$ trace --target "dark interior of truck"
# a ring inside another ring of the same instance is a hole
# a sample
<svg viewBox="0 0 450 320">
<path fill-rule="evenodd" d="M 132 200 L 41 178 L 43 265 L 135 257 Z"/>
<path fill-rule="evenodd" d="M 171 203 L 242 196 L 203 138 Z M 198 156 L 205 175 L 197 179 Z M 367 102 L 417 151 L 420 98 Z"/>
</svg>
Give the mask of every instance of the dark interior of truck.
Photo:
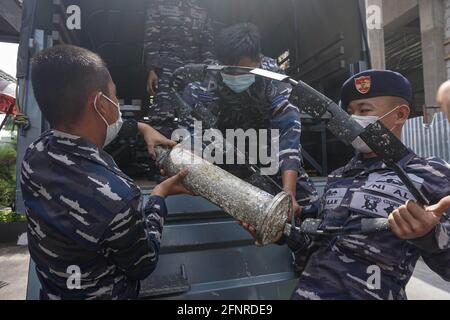
<svg viewBox="0 0 450 320">
<path fill-rule="evenodd" d="M 201 0 L 208 12 L 213 24 L 214 32 L 218 33 L 221 29 L 239 22 L 248 21 L 257 25 L 261 31 L 263 54 L 277 59 L 288 74 L 313 86 L 337 101 L 339 97 L 339 87 L 352 71 L 356 72 L 367 57 L 362 34 L 361 18 L 357 0 L 336 3 L 324 0 Z M 146 92 L 146 73 L 143 56 L 143 42 L 146 10 L 151 1 L 145 0 L 63 0 L 54 6 L 50 1 L 38 1 L 37 10 L 42 12 L 35 21 L 35 26 L 54 31 L 51 35 L 54 43 L 67 43 L 79 45 L 99 53 L 107 63 L 117 87 L 125 118 L 130 117 L 144 121 L 152 101 Z M 327 133 L 324 121 L 314 121 L 305 117 L 303 124 L 302 145 L 304 149 L 305 167 L 311 176 L 325 176 L 330 172 L 344 164 L 352 155 L 353 149 L 342 144 Z M 145 176 L 151 179 L 157 174 L 156 169 L 149 162 L 142 141 L 118 141 L 108 149 L 125 172 L 131 176 Z M 82 16 L 81 30 L 68 31 L 65 26 L 66 7 L 73 4 L 80 5 Z M 61 17 L 55 20 L 49 26 L 49 16 L 51 12 Z M 311 36 L 310 28 L 314 28 L 314 35 L 321 34 L 321 37 Z"/>
</svg>

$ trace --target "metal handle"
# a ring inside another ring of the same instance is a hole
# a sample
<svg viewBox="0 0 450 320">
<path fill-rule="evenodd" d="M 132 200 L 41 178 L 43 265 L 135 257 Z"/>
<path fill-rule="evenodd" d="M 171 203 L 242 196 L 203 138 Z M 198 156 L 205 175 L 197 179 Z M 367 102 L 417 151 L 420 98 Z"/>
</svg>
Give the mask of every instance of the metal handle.
<svg viewBox="0 0 450 320">
<path fill-rule="evenodd" d="M 286 224 L 284 232 L 285 236 L 291 236 L 292 232 L 297 232 L 304 233 L 309 235 L 318 236 L 326 236 L 349 235 L 355 234 L 356 235 L 368 235 L 381 232 L 390 231 L 390 226 L 387 218 L 367 218 L 361 220 L 361 224 L 360 229 L 356 230 L 351 230 L 345 227 L 321 227 L 323 221 L 319 219 L 306 219 L 300 227 L 296 227 L 291 224 Z"/>
</svg>

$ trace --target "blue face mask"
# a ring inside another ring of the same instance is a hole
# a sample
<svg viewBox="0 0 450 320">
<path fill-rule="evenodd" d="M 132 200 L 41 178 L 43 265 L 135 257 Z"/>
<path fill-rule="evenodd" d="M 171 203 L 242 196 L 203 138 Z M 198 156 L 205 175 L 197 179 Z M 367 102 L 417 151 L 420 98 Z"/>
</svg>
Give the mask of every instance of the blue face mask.
<svg viewBox="0 0 450 320">
<path fill-rule="evenodd" d="M 255 82 L 256 80 L 255 75 L 250 74 L 238 75 L 231 75 L 223 73 L 221 73 L 224 84 L 230 88 L 230 89 L 236 93 L 241 93 L 245 91 L 251 87 Z"/>
</svg>

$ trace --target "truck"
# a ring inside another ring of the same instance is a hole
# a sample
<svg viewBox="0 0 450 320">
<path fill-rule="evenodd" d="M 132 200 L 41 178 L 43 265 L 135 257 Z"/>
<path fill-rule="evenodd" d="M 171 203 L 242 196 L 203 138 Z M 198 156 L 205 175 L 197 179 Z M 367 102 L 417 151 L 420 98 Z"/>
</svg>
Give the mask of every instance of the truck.
<svg viewBox="0 0 450 320">
<path fill-rule="evenodd" d="M 289 299 L 298 281 L 298 274 L 293 265 L 293 255 L 287 247 L 274 245 L 260 248 L 256 246 L 253 239 L 225 212 L 205 199 L 189 196 L 174 196 L 167 199 L 169 214 L 163 234 L 160 259 L 157 268 L 141 285 L 141 299 Z M 17 77 L 19 86 L 18 108 L 28 118 L 29 124 L 19 130 L 17 143 L 18 153 L 17 164 L 19 168 L 27 147 L 49 128 L 38 107 L 32 89 L 30 64 L 31 58 L 41 50 L 60 44 L 71 44 L 84 47 L 99 54 L 106 62 L 116 83 L 124 117 L 146 122 L 151 99 L 145 91 L 146 70 L 143 57 L 144 27 L 149 0 L 23 0 Z M 263 51 L 265 55 L 276 58 L 285 71 L 294 78 L 303 80 L 331 97 L 338 99 L 339 87 L 348 76 L 370 66 L 366 38 L 364 1 L 356 0 L 336 1 L 316 0 L 203 0 L 217 33 L 224 27 L 243 21 L 251 22 L 259 26 L 263 39 Z M 323 190 L 326 174 L 345 163 L 352 153 L 351 148 L 343 145 L 327 134 L 326 119 L 316 120 L 302 114 L 303 131 L 302 136 L 306 169 L 313 177 L 319 193 Z M 131 176 L 142 189 L 145 202 L 155 184 L 155 169 L 140 141 L 118 140 L 109 151 L 124 172 Z M 31 260 L 28 280 L 27 299 L 38 299 L 40 285 Z M 16 200 L 17 212 L 25 212 L 19 185 Z"/>
</svg>

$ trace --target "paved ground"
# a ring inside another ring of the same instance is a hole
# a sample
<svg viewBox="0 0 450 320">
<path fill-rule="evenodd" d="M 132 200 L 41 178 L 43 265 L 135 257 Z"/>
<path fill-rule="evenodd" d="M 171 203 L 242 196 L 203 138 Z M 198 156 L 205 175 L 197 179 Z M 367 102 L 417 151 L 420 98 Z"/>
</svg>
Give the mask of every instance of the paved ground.
<svg viewBox="0 0 450 320">
<path fill-rule="evenodd" d="M 414 274 L 407 287 L 407 293 L 410 300 L 450 300 L 450 283 L 444 281 L 431 270 L 422 261 L 418 261 L 415 270 Z"/>
<path fill-rule="evenodd" d="M 26 287 L 28 275 L 28 271 L 29 257 L 28 248 L 22 246 L 20 247 L 13 244 L 0 244 L 0 282 L 6 282 L 9 284 L 0 288 L 0 300 L 23 300 L 26 296 Z"/>
<path fill-rule="evenodd" d="M 27 247 L 18 247 L 13 244 L 5 245 L 0 244 L 0 300 L 21 300 L 26 298 L 26 288 L 28 276 L 28 272 L 29 256 Z M 419 261 L 416 267 L 414 275 L 407 288 L 407 293 L 410 300 L 450 300 L 450 284 L 442 280 L 426 266 L 423 262 Z M 9 283 L 7 286 L 1 287 L 1 281 Z"/>
</svg>

